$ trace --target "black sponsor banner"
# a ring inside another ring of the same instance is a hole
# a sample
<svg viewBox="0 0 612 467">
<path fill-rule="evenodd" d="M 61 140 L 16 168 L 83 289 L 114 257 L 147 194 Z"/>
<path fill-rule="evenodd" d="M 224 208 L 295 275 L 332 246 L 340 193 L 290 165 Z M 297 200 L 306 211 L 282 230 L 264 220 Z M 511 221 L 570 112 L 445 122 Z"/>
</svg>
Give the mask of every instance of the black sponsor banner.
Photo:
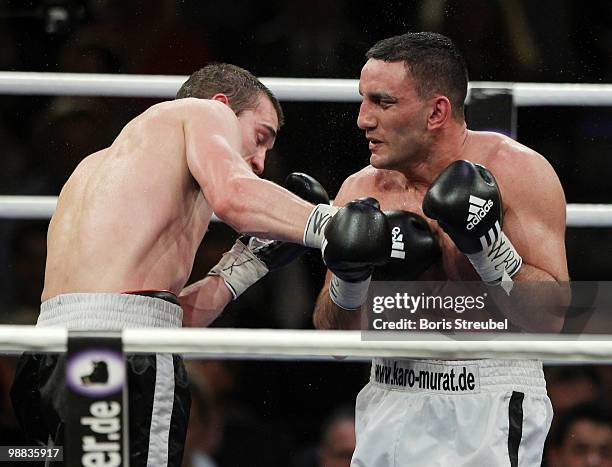
<svg viewBox="0 0 612 467">
<path fill-rule="evenodd" d="M 127 427 L 126 370 L 120 333 L 105 334 L 104 336 L 90 334 L 83 332 L 69 332 L 66 372 L 68 416 L 66 428 L 65 454 L 67 465 L 117 467 L 129 467 L 128 434 Z"/>
<path fill-rule="evenodd" d="M 363 337 L 367 340 L 404 338 L 430 340 L 435 334 L 465 340 L 485 340 L 502 334 L 516 337 L 535 334 L 570 340 L 585 336 L 612 335 L 612 282 L 513 282 L 510 292 L 499 286 L 490 286 L 480 281 L 468 282 L 414 282 L 373 281 L 370 287 L 362 322 Z"/>
<path fill-rule="evenodd" d="M 470 129 L 484 131 L 492 131 L 501 133 L 516 139 L 516 107 L 514 104 L 512 90 L 508 88 L 489 88 L 479 89 L 475 88 L 470 90 L 469 102 L 466 108 L 466 119 Z"/>
</svg>

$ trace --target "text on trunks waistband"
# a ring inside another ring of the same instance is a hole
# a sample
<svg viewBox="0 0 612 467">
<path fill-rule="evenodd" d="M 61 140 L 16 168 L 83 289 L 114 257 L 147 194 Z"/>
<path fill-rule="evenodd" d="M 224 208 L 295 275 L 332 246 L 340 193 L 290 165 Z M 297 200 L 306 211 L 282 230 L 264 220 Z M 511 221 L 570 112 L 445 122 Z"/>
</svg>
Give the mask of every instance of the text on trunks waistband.
<svg viewBox="0 0 612 467">
<path fill-rule="evenodd" d="M 454 365 L 443 365 L 411 361 L 383 360 L 377 360 L 373 365 L 371 378 L 372 382 L 396 389 L 455 394 L 466 393 L 474 393 L 480 391 L 479 369 L 477 365 L 468 365 L 464 364 Z"/>
</svg>

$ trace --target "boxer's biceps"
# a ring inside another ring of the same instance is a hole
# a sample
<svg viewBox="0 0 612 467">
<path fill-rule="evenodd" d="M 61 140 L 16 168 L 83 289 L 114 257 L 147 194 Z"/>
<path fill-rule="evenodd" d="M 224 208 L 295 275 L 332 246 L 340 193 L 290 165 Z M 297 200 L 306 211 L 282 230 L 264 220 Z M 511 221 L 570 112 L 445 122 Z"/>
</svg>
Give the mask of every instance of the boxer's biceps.
<svg viewBox="0 0 612 467">
<path fill-rule="evenodd" d="M 524 263 L 548 273 L 557 280 L 567 280 L 567 264 L 565 248 L 565 206 L 544 206 L 539 203 L 535 203 L 522 200 L 522 204 L 508 210 L 505 217 L 503 231 L 513 244 L 518 253 L 522 256 Z"/>
<path fill-rule="evenodd" d="M 187 162 L 190 172 L 202 190 L 205 197 L 217 215 L 221 216 L 227 204 L 234 201 L 234 194 L 232 188 L 232 181 L 244 177 L 255 178 L 246 163 L 223 136 L 215 134 L 187 141 Z"/>
<path fill-rule="evenodd" d="M 186 161 L 190 172 L 205 193 L 207 189 L 223 185 L 230 173 L 250 172 L 250 168 L 240 155 L 240 138 L 237 127 L 222 114 L 216 114 L 210 115 L 210 110 L 205 107 L 195 107 L 191 110 L 197 110 L 197 114 L 183 122 L 183 127 Z"/>
</svg>

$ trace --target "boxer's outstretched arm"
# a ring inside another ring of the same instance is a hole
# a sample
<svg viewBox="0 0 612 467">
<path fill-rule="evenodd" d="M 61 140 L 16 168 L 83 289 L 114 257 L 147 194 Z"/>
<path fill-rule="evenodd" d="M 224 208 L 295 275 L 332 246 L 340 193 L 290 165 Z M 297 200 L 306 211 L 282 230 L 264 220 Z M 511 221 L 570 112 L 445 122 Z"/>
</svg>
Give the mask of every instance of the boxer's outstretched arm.
<svg viewBox="0 0 612 467">
<path fill-rule="evenodd" d="M 217 317 L 231 300 L 236 298 L 269 272 L 284 267 L 305 253 L 308 249 L 293 243 L 271 240 L 264 240 L 254 237 L 240 236 L 232 247 L 209 272 L 208 277 L 185 288 L 179 296 L 184 310 L 184 326 L 207 326 Z M 292 173 L 285 178 L 284 186 L 310 202 L 329 205 L 329 197 L 325 189 L 317 180 L 303 173 Z"/>
<path fill-rule="evenodd" d="M 189 103 L 194 107 L 183 125 L 187 163 L 191 173 L 201 188 L 207 200 L 218 217 L 237 231 L 264 238 L 270 238 L 298 243 L 302 243 L 307 219 L 312 210 L 313 206 L 280 186 L 257 177 L 240 155 L 242 141 L 238 121 L 230 108 L 220 102 L 195 100 Z"/>
</svg>

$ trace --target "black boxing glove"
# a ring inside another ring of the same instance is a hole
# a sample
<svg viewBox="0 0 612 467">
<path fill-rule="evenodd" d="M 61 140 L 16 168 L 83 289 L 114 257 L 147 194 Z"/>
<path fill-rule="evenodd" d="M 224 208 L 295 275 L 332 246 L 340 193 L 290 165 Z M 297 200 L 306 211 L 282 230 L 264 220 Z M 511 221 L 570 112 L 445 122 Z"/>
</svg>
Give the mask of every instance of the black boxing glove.
<svg viewBox="0 0 612 467">
<path fill-rule="evenodd" d="M 315 178 L 303 173 L 295 172 L 288 175 L 285 180 L 283 186 L 288 190 L 305 200 L 313 204 L 330 204 L 329 195 L 321 184 Z"/>
<path fill-rule="evenodd" d="M 247 235 L 242 235 L 236 241 L 232 248 L 224 254 L 220 262 L 209 271 L 208 275 L 221 276 L 235 299 L 239 296 L 249 287 L 270 272 L 286 266 L 306 252 L 308 248 L 304 246 L 287 242 L 255 238 Z M 304 173 L 290 173 L 285 180 L 284 187 L 291 191 L 305 200 L 315 204 L 329 204 L 329 197 L 326 191 L 318 181 Z"/>
<path fill-rule="evenodd" d="M 427 221 L 422 217 L 412 212 L 404 211 L 384 211 L 390 226 L 392 246 L 387 263 L 374 269 L 373 280 L 382 281 L 410 281 L 415 280 L 439 258 L 441 253 L 438 243 Z"/>
<path fill-rule="evenodd" d="M 522 265 L 522 259 L 502 230 L 503 222 L 502 197 L 495 179 L 484 166 L 463 160 L 457 160 L 447 167 L 432 184 L 424 198 L 422 207 L 425 214 L 429 217 L 436 220 L 457 246 L 468 258 L 484 282 L 494 285 L 504 282 L 511 284 L 511 277 L 516 274 Z"/>
<path fill-rule="evenodd" d="M 363 198 L 350 202 L 336 213 L 328 223 L 325 229 L 325 242 L 323 248 L 323 258 L 329 270 L 333 273 L 329 289 L 330 298 L 338 306 L 344 309 L 351 310 L 359 309 L 365 300 L 374 267 L 385 263 L 390 254 L 391 246 L 391 237 L 388 220 L 380 210 L 378 202 L 372 198 Z"/>
</svg>

